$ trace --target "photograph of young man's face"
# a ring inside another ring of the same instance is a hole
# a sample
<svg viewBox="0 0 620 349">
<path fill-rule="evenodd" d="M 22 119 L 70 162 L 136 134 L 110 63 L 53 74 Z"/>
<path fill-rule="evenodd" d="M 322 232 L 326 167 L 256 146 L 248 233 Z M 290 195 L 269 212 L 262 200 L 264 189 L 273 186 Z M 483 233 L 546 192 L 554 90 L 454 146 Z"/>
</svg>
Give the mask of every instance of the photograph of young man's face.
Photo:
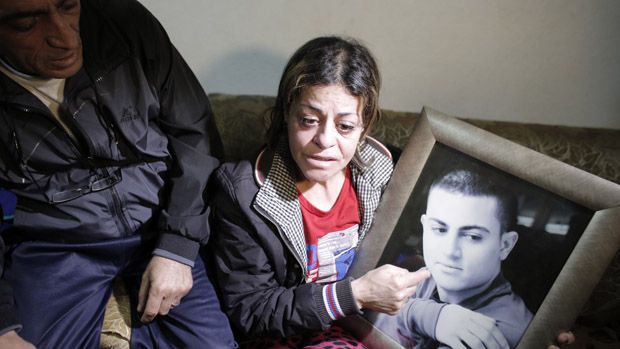
<svg viewBox="0 0 620 349">
<path fill-rule="evenodd" d="M 441 300 L 450 303 L 459 303 L 463 300 L 483 292 L 500 273 L 501 263 L 509 254 L 516 243 L 518 236 L 516 232 L 502 232 L 502 225 L 498 217 L 498 200 L 492 196 L 472 196 L 439 188 L 431 188 L 428 199 L 426 214 L 422 215 L 421 220 L 423 227 L 423 250 L 424 260 L 436 283 Z"/>
</svg>

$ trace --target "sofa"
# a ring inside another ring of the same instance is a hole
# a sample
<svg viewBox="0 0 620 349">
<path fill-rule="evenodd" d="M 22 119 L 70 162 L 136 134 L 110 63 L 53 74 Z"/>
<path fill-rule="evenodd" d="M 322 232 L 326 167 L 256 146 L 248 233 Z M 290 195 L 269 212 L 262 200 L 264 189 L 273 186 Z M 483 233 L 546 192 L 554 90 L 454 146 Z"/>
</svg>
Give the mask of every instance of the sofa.
<svg viewBox="0 0 620 349">
<path fill-rule="evenodd" d="M 557 126 L 481 120 L 466 118 L 463 120 L 488 131 L 616 183 L 620 183 L 620 130 Z M 274 97 L 267 96 L 210 94 L 210 98 L 224 146 L 225 160 L 229 161 L 251 157 L 262 145 L 264 137 L 265 111 L 273 105 Z M 577 343 L 572 347 L 599 349 L 620 347 L 620 253 L 618 253 L 595 289 L 576 322 L 574 330 L 577 335 Z M 117 283 L 106 314 L 102 339 L 102 348 L 119 348 L 128 347 L 127 340 L 130 334 L 127 315 L 128 299 L 121 284 Z M 370 134 L 392 148 L 403 149 L 419 117 L 419 113 L 383 110 L 383 117 Z"/>
</svg>

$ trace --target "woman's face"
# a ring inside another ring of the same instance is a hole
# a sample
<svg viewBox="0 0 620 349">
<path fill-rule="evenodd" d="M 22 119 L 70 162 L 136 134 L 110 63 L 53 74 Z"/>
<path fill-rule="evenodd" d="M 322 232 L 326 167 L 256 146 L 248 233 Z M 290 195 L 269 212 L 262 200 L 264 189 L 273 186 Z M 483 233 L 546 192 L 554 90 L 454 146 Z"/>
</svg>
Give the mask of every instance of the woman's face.
<svg viewBox="0 0 620 349">
<path fill-rule="evenodd" d="M 352 95 L 341 85 L 320 85 L 305 88 L 297 102 L 292 105 L 287 120 L 288 135 L 290 151 L 304 179 L 312 182 L 325 183 L 343 176 L 345 167 L 349 164 L 354 155 L 363 130 L 363 123 L 361 112 L 360 98 Z"/>
</svg>

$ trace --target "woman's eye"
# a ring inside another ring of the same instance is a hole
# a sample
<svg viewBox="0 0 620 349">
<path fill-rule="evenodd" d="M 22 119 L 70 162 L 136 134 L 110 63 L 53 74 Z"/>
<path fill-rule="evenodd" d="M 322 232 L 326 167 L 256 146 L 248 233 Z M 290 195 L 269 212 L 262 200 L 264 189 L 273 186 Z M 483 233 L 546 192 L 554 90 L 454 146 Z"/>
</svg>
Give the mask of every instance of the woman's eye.
<svg viewBox="0 0 620 349">
<path fill-rule="evenodd" d="M 357 126 L 349 124 L 344 124 L 340 123 L 342 124 L 338 124 L 338 128 L 340 132 L 345 133 L 349 133 L 355 130 Z"/>
<path fill-rule="evenodd" d="M 304 116 L 300 118 L 300 122 L 302 125 L 309 126 L 313 126 L 318 124 L 318 119 Z"/>
</svg>

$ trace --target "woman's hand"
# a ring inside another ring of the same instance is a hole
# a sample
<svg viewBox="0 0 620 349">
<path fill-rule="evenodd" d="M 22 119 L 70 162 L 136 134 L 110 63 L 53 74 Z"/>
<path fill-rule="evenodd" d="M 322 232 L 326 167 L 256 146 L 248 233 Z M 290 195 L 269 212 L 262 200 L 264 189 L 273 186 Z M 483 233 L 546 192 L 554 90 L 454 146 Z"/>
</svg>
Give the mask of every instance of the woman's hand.
<svg viewBox="0 0 620 349">
<path fill-rule="evenodd" d="M 425 269 L 419 270 L 415 272 L 410 272 L 406 269 L 387 264 L 370 271 L 358 279 L 354 280 L 351 284 L 353 296 L 357 304 L 360 309 L 368 309 L 392 315 L 395 315 L 403 305 L 415 292 L 417 284 L 430 276 L 430 272 Z"/>
</svg>

